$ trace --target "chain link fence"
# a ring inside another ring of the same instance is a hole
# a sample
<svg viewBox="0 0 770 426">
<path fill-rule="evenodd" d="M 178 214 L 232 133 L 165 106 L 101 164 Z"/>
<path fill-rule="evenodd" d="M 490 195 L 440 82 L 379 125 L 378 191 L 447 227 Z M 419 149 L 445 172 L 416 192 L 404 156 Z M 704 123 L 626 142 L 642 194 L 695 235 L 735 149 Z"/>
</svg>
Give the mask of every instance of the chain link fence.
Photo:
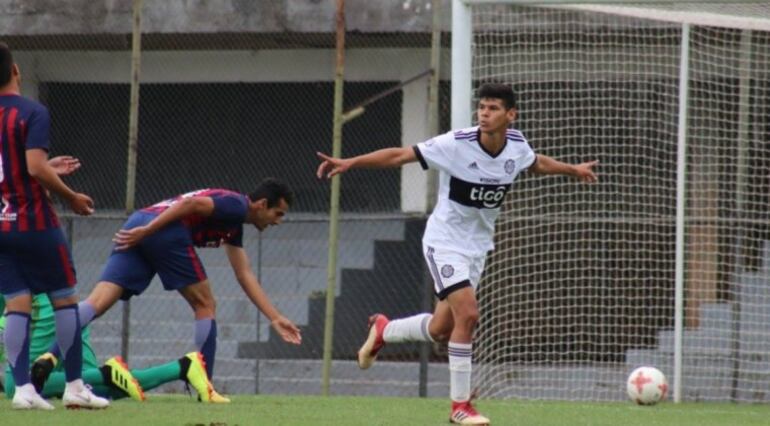
<svg viewBox="0 0 770 426">
<path fill-rule="evenodd" d="M 320 393 L 329 229 L 328 219 L 330 182 L 316 179 L 317 151 L 331 152 L 335 46 L 334 27 L 272 29 L 247 11 L 224 32 L 221 12 L 212 10 L 189 28 L 165 19 L 180 12 L 191 22 L 201 10 L 186 10 L 184 2 L 143 1 L 135 209 L 185 192 L 206 187 L 222 187 L 248 193 L 264 178 L 272 175 L 288 182 L 298 196 L 285 223 L 261 234 L 248 228 L 243 240 L 254 270 L 275 306 L 303 329 L 302 346 L 284 345 L 240 289 L 222 249 L 199 250 L 216 298 L 219 334 L 214 383 L 224 393 Z M 447 394 L 446 366 L 432 366 L 430 382 L 425 377 L 425 362 L 446 360 L 436 348 L 421 357 L 418 345 L 390 347 L 383 353 L 384 367 L 361 376 L 355 362 L 356 352 L 365 337 L 368 316 L 376 311 L 399 317 L 431 308 L 430 284 L 423 268 L 420 240 L 426 217 L 426 177 L 417 165 L 405 169 L 353 171 L 343 178 L 331 389 L 334 394 L 380 393 L 394 395 Z M 24 77 L 23 94 L 47 105 L 52 116 L 51 155 L 76 155 L 84 166 L 66 182 L 95 200 L 98 214 L 87 218 L 73 217 L 59 204 L 63 225 L 72 245 L 82 299 L 91 291 L 111 250 L 111 238 L 125 220 L 131 79 L 131 9 L 127 2 L 111 15 L 126 32 L 98 34 L 2 34 L 0 39 L 10 44 Z M 431 136 L 427 130 L 431 45 L 431 0 L 400 2 L 395 11 L 421 23 L 410 31 L 364 32 L 347 28 L 344 111 L 367 102 L 365 113 L 343 126 L 343 156 L 352 156 L 377 149 L 416 143 Z M 154 282 L 147 291 L 127 304 L 121 302 L 92 324 L 91 341 L 101 361 L 122 352 L 132 367 L 142 368 L 176 359 L 193 349 L 193 315 L 183 298 Z M 449 85 L 442 81 L 440 104 L 442 129 L 449 126 Z M 352 23 L 361 16 L 363 6 L 353 1 L 348 8 Z M 448 75 L 448 38 L 445 33 L 441 67 Z M 182 382 L 160 388 L 164 391 L 182 391 Z M 448 24 L 450 11 L 446 1 L 441 21 Z"/>
</svg>

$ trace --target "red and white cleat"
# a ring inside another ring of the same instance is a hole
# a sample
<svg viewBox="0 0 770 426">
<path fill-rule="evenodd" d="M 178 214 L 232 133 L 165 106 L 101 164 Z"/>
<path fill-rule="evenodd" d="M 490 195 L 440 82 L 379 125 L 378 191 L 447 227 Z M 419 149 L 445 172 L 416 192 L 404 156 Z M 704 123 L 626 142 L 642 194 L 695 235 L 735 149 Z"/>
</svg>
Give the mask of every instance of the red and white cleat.
<svg viewBox="0 0 770 426">
<path fill-rule="evenodd" d="M 450 423 L 465 425 L 490 425 L 490 420 L 477 412 L 470 401 L 460 402 L 456 402 L 452 401 L 452 411 L 450 417 Z"/>
<path fill-rule="evenodd" d="M 374 314 L 369 319 L 369 333 L 366 340 L 358 352 L 358 364 L 361 369 L 369 369 L 376 359 L 378 352 L 385 346 L 385 342 L 383 336 L 385 328 L 389 322 L 389 320 L 384 314 Z"/>
</svg>

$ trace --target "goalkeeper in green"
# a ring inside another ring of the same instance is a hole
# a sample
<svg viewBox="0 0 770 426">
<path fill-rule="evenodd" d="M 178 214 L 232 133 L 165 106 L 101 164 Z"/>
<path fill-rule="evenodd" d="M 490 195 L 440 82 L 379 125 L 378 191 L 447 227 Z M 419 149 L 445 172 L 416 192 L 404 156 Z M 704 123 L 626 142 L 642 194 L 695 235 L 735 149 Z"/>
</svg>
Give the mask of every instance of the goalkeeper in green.
<svg viewBox="0 0 770 426">
<path fill-rule="evenodd" d="M 104 365 L 99 366 L 94 352 L 90 345 L 89 328 L 85 327 L 82 332 L 83 352 L 83 366 L 82 377 L 85 383 L 89 384 L 97 395 L 114 399 L 129 397 L 142 402 L 145 398 L 144 391 L 155 388 L 163 384 L 177 380 L 182 380 L 191 385 L 198 392 L 201 402 L 226 403 L 230 401 L 216 392 L 207 377 L 204 360 L 200 352 L 192 352 L 177 360 L 144 369 L 129 370 L 120 356 L 113 357 L 106 361 Z M 31 316 L 30 349 L 30 359 L 36 359 L 47 351 L 55 339 L 55 325 L 53 308 L 45 293 L 33 297 Z M 37 391 L 45 398 L 62 396 L 66 382 L 61 365 L 57 365 L 45 383 L 44 388 Z M 7 398 L 12 398 L 15 392 L 15 386 L 9 367 L 5 369 L 5 393 Z M 0 318 L 0 336 L 4 329 L 5 317 L 3 314 Z M 0 361 L 4 361 L 4 349 L 0 338 Z M 4 299 L 0 296 L 0 313 L 4 310 Z"/>
</svg>

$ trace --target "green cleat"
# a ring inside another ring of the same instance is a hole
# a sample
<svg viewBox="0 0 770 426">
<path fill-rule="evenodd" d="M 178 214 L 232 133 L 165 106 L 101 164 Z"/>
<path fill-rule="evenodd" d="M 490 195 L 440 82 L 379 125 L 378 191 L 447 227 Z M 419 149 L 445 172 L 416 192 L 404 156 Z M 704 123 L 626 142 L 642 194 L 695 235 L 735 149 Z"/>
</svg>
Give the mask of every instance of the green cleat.
<svg viewBox="0 0 770 426">
<path fill-rule="evenodd" d="M 200 352 L 192 352 L 185 355 L 182 360 L 186 359 L 190 361 L 187 367 L 187 371 L 183 371 L 184 380 L 188 383 L 195 389 L 199 396 L 200 401 L 207 403 L 230 403 L 230 399 L 223 396 L 216 392 L 207 375 L 205 363 L 203 356 Z"/>
<path fill-rule="evenodd" d="M 139 401 L 144 401 L 146 398 L 143 390 L 141 386 L 131 373 L 127 365 L 121 356 L 115 356 L 105 362 L 105 366 L 109 367 L 109 374 L 110 384 L 124 392 L 133 399 Z"/>
</svg>

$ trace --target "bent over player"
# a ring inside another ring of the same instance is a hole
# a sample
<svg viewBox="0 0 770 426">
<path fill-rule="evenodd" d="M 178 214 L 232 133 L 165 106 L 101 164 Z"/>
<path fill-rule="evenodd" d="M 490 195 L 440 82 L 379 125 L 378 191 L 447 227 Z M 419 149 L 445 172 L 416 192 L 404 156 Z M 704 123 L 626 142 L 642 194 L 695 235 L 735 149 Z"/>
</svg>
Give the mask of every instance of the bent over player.
<svg viewBox="0 0 770 426">
<path fill-rule="evenodd" d="M 251 302 L 271 321 L 271 325 L 284 341 L 295 344 L 301 343 L 300 329 L 274 307 L 252 271 L 248 257 L 242 246 L 243 223 L 251 224 L 261 231 L 270 226 L 280 224 L 293 200 L 293 193 L 283 182 L 270 178 L 260 183 L 253 193 L 246 195 L 223 189 L 202 189 L 178 196 L 133 213 L 114 238 L 115 246 L 102 273 L 100 280 L 86 300 L 80 303 L 80 322 L 85 325 L 102 314 L 121 298 L 125 300 L 144 291 L 157 273 L 166 290 L 179 292 L 191 306 L 195 319 L 195 343 L 197 350 L 203 354 L 209 379 L 213 377 L 217 334 L 215 315 L 215 301 L 205 272 L 194 247 L 217 247 L 223 244 L 228 258 L 237 280 Z M 32 381 L 41 388 L 60 353 L 55 346 L 51 351 L 38 358 L 32 366 Z"/>
<path fill-rule="evenodd" d="M 434 282 L 434 290 L 439 300 L 433 313 L 425 313 L 402 319 L 390 320 L 383 314 L 370 316 L 370 332 L 358 355 L 359 366 L 363 369 L 370 368 L 384 344 L 408 341 L 448 341 L 451 404 L 450 419 L 452 423 L 477 425 L 489 423 L 489 419 L 479 414 L 471 404 L 471 377 L 472 337 L 479 315 L 475 293 L 484 267 L 487 252 L 493 249 L 494 225 L 504 198 L 518 174 L 525 170 L 536 174 L 572 176 L 584 182 L 595 182 L 596 177 L 593 171 L 596 161 L 573 165 L 567 164 L 541 154 L 535 154 L 520 131 L 508 128 L 517 116 L 514 92 L 508 85 L 486 84 L 479 89 L 477 110 L 478 126 L 448 132 L 411 147 L 389 148 L 350 158 L 340 159 L 317 153 L 322 160 L 317 172 L 318 177 L 330 177 L 353 168 L 395 168 L 411 162 L 419 162 L 423 169 L 434 168 L 440 171 L 438 201 L 427 223 L 423 239 L 423 252 Z"/>
</svg>

